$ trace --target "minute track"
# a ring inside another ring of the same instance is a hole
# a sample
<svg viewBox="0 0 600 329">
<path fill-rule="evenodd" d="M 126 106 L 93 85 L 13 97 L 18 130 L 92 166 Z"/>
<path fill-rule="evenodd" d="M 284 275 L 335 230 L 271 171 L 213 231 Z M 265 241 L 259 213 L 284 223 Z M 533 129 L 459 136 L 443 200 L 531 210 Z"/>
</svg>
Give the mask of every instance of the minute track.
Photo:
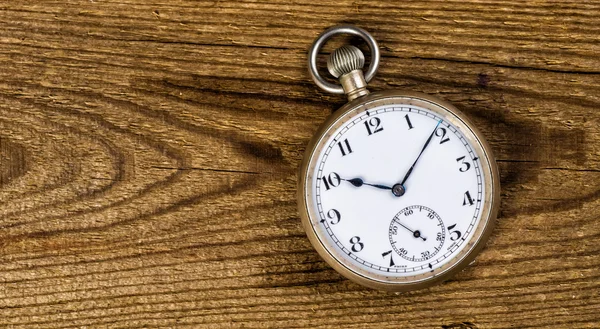
<svg viewBox="0 0 600 329">
<path fill-rule="evenodd" d="M 416 114 L 430 118 L 433 120 L 438 120 L 442 119 L 422 109 L 414 107 L 384 107 L 386 108 L 372 109 L 369 110 L 370 114 L 368 117 L 364 111 L 362 115 L 348 123 L 341 129 L 344 132 L 336 134 L 336 140 L 344 140 L 353 127 L 362 125 L 362 129 L 364 129 L 363 123 L 365 119 L 378 115 L 394 113 L 408 113 L 409 108 L 412 116 Z M 416 266 L 407 266 L 403 267 L 397 264 L 395 266 L 391 267 L 382 260 L 380 262 L 370 261 L 361 257 L 363 255 L 357 255 L 351 252 L 353 260 L 356 256 L 356 261 L 362 264 L 363 263 L 370 268 L 378 269 L 383 272 L 398 273 L 408 273 L 423 270 L 423 268 L 429 269 L 427 264 Z M 326 151 L 327 156 L 323 158 L 319 165 L 318 173 L 322 175 L 326 160 L 332 153 Z M 452 254 L 445 253 L 435 257 L 435 260 L 439 263 Z M 473 152 L 463 138 L 453 138 L 454 141 L 460 141 L 467 148 L 469 153 Z M 336 245 L 340 248 L 347 250 L 343 243 L 344 239 L 337 239 Z M 454 135 L 461 137 L 459 130 L 448 130 Z M 326 150 L 330 150 L 336 147 L 333 141 L 327 146 Z M 353 143 L 353 155 L 359 154 L 359 151 Z M 336 233 L 337 228 L 330 230 L 332 237 L 340 233 Z M 476 221 L 478 216 L 474 213 L 470 221 Z M 354 188 L 354 184 L 349 183 L 347 188 Z M 460 246 L 458 244 L 453 246 L 454 251 Z M 387 130 L 391 130 L 388 123 L 386 126 Z M 419 259 L 418 254 L 414 259 Z M 365 249 L 370 247 L 366 244 Z M 479 167 L 475 169 L 479 172 Z M 389 186 L 385 186 L 386 190 Z M 379 256 L 381 258 L 381 251 Z M 429 259 L 430 262 L 433 259 Z M 406 126 L 405 121 L 404 124 Z"/>
</svg>

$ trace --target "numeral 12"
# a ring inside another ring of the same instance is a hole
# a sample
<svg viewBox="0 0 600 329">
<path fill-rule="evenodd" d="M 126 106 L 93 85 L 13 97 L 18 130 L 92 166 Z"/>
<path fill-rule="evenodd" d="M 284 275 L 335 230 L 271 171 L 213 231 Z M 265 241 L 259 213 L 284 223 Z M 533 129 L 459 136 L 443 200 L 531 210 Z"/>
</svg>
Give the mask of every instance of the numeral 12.
<svg viewBox="0 0 600 329">
<path fill-rule="evenodd" d="M 381 123 L 381 119 L 377 117 L 374 117 L 364 122 L 364 124 L 367 130 L 369 136 L 383 130 L 383 127 L 380 127 Z"/>
</svg>

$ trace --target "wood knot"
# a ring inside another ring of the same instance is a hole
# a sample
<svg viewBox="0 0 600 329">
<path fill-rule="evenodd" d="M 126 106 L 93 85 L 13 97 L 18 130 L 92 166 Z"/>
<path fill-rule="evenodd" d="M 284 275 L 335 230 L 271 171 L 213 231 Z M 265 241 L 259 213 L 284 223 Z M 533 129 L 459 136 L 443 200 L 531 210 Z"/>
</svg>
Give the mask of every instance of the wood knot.
<svg viewBox="0 0 600 329">
<path fill-rule="evenodd" d="M 477 85 L 484 88 L 488 86 L 491 80 L 489 76 L 487 74 L 483 73 L 479 73 L 477 79 Z"/>
</svg>

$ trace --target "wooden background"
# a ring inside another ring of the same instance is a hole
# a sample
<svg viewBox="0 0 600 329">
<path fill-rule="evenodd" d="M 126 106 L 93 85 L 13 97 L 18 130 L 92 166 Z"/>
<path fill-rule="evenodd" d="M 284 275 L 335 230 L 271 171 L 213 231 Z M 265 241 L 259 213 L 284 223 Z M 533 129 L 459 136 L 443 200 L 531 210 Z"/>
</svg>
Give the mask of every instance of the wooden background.
<svg viewBox="0 0 600 329">
<path fill-rule="evenodd" d="M 592 1 L 318 1 L 182 1 L 160 0 L 0 1 L 0 328 L 132 328 L 136 327 L 227 328 L 596 328 L 600 327 L 600 3 Z M 372 90 L 403 88 L 441 96 L 465 111 L 483 131 L 498 158 L 502 187 L 501 215 L 489 244 L 474 264 L 447 283 L 425 290 L 400 294 L 373 291 L 345 280 L 319 258 L 302 231 L 296 207 L 296 173 L 306 144 L 321 122 L 346 99 L 323 93 L 307 77 L 306 49 L 322 30 L 337 23 L 354 23 L 370 31 L 380 43 L 383 58 L 380 72 L 371 85 Z"/>
</svg>

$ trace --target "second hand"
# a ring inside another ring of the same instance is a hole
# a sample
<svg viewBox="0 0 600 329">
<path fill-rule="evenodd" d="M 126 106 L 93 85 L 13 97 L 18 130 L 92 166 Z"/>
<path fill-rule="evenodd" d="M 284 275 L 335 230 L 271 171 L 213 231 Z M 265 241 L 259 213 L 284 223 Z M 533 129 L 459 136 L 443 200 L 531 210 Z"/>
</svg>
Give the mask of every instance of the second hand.
<svg viewBox="0 0 600 329">
<path fill-rule="evenodd" d="M 413 230 L 409 228 L 400 222 L 398 218 L 396 218 L 396 222 L 401 226 L 412 233 L 413 233 L 413 237 L 417 238 L 421 238 L 424 241 L 426 241 L 426 237 L 422 236 L 419 230 Z"/>
</svg>

